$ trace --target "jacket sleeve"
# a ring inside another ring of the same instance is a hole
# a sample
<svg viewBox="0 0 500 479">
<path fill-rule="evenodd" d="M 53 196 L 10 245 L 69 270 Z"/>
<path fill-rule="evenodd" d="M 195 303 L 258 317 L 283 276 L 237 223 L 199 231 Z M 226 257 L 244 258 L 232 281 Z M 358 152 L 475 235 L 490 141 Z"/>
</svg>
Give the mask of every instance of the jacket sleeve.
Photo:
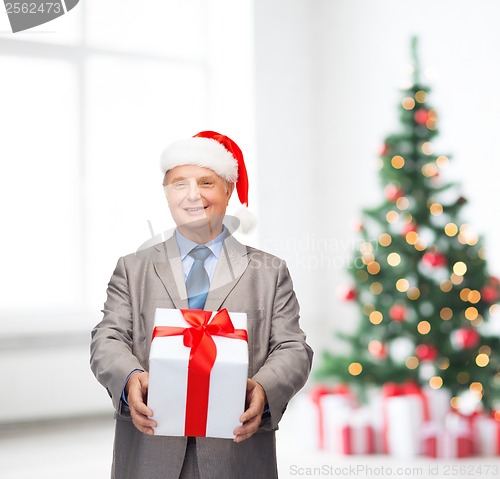
<svg viewBox="0 0 500 479">
<path fill-rule="evenodd" d="M 122 402 L 121 398 L 126 379 L 133 370 L 145 370 L 133 353 L 133 332 L 132 307 L 130 299 L 128 277 L 124 258 L 120 258 L 107 289 L 107 298 L 102 311 L 104 313 L 102 321 L 96 325 L 91 334 L 91 355 L 90 360 L 91 368 L 98 381 L 106 388 L 111 398 L 116 412 L 121 413 Z"/>
<path fill-rule="evenodd" d="M 299 305 L 293 289 L 291 277 L 284 261 L 279 266 L 274 293 L 275 293 L 269 341 L 268 357 L 253 379 L 262 385 L 266 393 L 270 414 L 270 424 L 266 421 L 260 426 L 266 429 L 275 429 L 283 414 L 289 401 L 304 385 L 309 375 L 312 363 L 313 351 L 306 342 L 306 337 L 299 325 Z"/>
</svg>

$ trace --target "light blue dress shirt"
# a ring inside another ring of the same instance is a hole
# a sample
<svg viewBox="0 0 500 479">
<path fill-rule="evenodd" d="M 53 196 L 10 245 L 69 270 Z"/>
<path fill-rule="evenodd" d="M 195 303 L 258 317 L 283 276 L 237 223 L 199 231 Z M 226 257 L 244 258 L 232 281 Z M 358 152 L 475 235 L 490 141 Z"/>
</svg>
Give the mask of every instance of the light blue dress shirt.
<svg viewBox="0 0 500 479">
<path fill-rule="evenodd" d="M 227 235 L 227 230 L 225 226 L 223 226 L 223 230 L 216 238 L 205 244 L 212 252 L 207 258 L 204 263 L 205 271 L 206 269 L 210 282 L 211 282 L 221 253 L 224 241 Z M 184 275 L 184 279 L 186 280 L 194 262 L 194 258 L 189 255 L 189 252 L 194 248 L 199 245 L 184 236 L 177 229 L 175 232 L 176 238 L 179 248 L 180 254 Z"/>
</svg>

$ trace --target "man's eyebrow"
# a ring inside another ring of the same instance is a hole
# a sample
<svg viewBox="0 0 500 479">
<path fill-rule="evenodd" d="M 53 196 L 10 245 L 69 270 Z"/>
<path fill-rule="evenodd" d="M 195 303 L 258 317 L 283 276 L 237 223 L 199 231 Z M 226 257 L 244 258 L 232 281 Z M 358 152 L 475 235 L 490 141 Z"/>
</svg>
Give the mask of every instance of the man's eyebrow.
<svg viewBox="0 0 500 479">
<path fill-rule="evenodd" d="M 215 180 L 217 180 L 217 176 L 215 175 L 208 175 L 210 176 L 205 176 L 198 178 L 198 181 Z"/>
<path fill-rule="evenodd" d="M 178 176 L 168 180 L 171 183 L 179 182 L 180 181 L 184 181 L 191 178 L 195 178 L 197 182 L 198 181 L 205 181 L 209 180 L 213 181 L 217 180 L 217 176 L 215 175 L 206 175 L 208 176 L 204 176 L 197 178 L 196 178 L 192 176 Z"/>
<path fill-rule="evenodd" d="M 169 182 L 174 183 L 174 182 L 183 181 L 187 179 L 187 177 L 179 176 L 177 177 L 176 177 L 169 179 Z"/>
</svg>

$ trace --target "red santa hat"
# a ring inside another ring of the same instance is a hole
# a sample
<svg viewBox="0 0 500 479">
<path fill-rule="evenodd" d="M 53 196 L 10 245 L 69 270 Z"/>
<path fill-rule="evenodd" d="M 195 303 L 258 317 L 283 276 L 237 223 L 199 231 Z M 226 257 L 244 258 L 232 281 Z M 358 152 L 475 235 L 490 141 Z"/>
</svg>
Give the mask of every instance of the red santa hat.
<svg viewBox="0 0 500 479">
<path fill-rule="evenodd" d="M 193 165 L 209 168 L 230 183 L 236 183 L 238 198 L 244 207 L 248 206 L 248 178 L 242 151 L 234 141 L 225 135 L 212 131 L 203 131 L 190 138 L 174 142 L 165 149 L 161 156 L 160 166 L 163 174 L 176 166 Z M 245 208 L 237 213 L 243 232 L 249 232 L 255 224 L 255 217 Z"/>
</svg>

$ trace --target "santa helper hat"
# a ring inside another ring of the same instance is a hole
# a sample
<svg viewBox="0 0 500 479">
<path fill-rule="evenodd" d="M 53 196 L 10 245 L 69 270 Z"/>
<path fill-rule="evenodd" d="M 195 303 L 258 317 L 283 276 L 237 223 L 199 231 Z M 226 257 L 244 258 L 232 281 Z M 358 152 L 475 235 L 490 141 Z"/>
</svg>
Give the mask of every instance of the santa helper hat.
<svg viewBox="0 0 500 479">
<path fill-rule="evenodd" d="M 236 183 L 237 194 L 242 207 L 236 214 L 240 222 L 240 227 L 243 233 L 251 232 L 256 223 L 256 218 L 248 209 L 248 177 L 242 152 L 236 143 L 227 136 L 211 131 L 203 131 L 188 139 L 176 141 L 166 148 L 161 156 L 160 166 L 163 174 L 176 166 L 193 165 L 209 168 L 230 183 Z"/>
</svg>

